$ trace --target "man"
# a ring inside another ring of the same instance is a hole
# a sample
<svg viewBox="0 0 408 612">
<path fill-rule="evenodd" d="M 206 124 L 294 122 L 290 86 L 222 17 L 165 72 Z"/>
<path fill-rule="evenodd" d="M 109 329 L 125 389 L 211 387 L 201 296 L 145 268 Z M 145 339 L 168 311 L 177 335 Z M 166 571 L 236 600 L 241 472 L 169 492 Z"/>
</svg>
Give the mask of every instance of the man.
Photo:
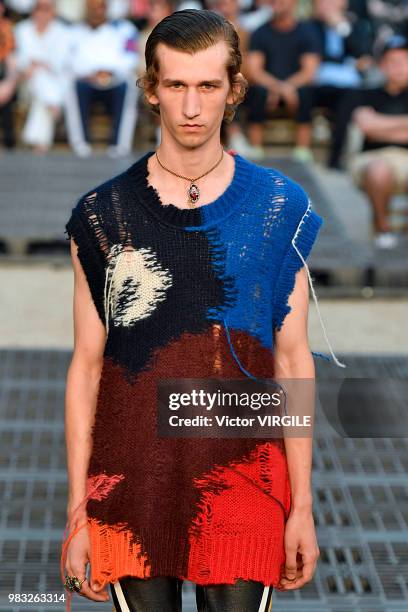
<svg viewBox="0 0 408 612">
<path fill-rule="evenodd" d="M 114 157 L 125 156 L 131 152 L 136 115 L 137 91 L 134 84 L 135 72 L 138 62 L 138 29 L 128 20 L 109 21 L 107 17 L 107 5 L 105 0 L 87 0 L 86 9 L 86 22 L 73 25 L 72 44 L 70 59 L 71 84 L 66 99 L 66 117 L 70 144 L 78 156 L 85 157 L 91 155 L 90 114 L 92 103 L 98 100 L 104 104 L 111 118 L 112 123 L 108 154 Z"/>
<path fill-rule="evenodd" d="M 367 194 L 372 208 L 373 218 L 374 244 L 379 248 L 394 248 L 398 243 L 398 235 L 391 230 L 389 222 L 389 207 L 393 195 L 407 193 L 408 189 L 408 39 L 396 34 L 388 40 L 383 49 L 379 64 L 385 78 L 384 86 L 369 90 L 361 90 L 355 103 L 357 107 L 353 114 L 353 122 L 362 135 L 362 146 L 361 151 L 351 156 L 349 162 L 349 169 L 355 184 Z"/>
<path fill-rule="evenodd" d="M 17 64 L 24 84 L 29 106 L 27 116 L 22 133 L 22 141 L 38 154 L 46 154 L 53 145 L 56 123 L 61 114 L 67 86 L 66 71 L 67 67 L 69 44 L 69 31 L 68 26 L 62 23 L 55 15 L 55 5 L 54 0 L 36 0 L 31 17 L 18 23 L 15 28 L 17 51 Z"/>
<path fill-rule="evenodd" d="M 307 111 L 308 106 L 309 88 L 313 82 L 320 59 L 320 47 L 319 40 L 313 28 L 305 22 L 298 22 L 295 16 L 297 0 L 270 0 L 273 11 L 273 18 L 252 33 L 249 44 L 248 63 L 249 77 L 253 86 L 249 89 L 247 103 L 249 107 L 248 118 L 248 137 L 251 144 L 258 148 L 260 159 L 265 155 L 262 147 L 264 124 L 269 112 L 281 107 L 297 120 L 296 146 L 292 154 L 302 161 L 310 161 L 312 157 L 310 146 L 310 117 Z"/>
<path fill-rule="evenodd" d="M 317 107 L 323 107 L 328 110 L 332 128 L 332 137 L 328 165 L 332 168 L 339 168 L 345 130 L 345 126 L 339 121 L 340 111 L 351 92 L 363 83 L 363 71 L 371 61 L 371 38 L 365 21 L 353 19 L 351 15 L 346 12 L 348 2 L 344 0 L 314 0 L 312 18 L 309 22 L 316 28 L 321 46 L 321 62 L 316 74 L 315 83 L 310 89 L 308 112 L 311 123 L 313 110 Z"/>
<path fill-rule="evenodd" d="M 169 418 L 166 403 L 157 402 L 159 383 L 172 378 L 189 398 L 207 381 L 231 379 L 304 378 L 314 381 L 314 365 L 307 339 L 308 280 L 306 259 L 322 222 L 301 187 L 277 171 L 257 165 L 220 147 L 221 120 L 231 120 L 246 91 L 237 32 L 223 17 L 211 11 L 186 9 L 169 15 L 155 26 L 146 43 L 146 71 L 139 83 L 153 112 L 161 117 L 162 138 L 158 150 L 145 154 L 123 173 L 85 194 L 74 208 L 66 229 L 71 245 L 75 282 L 74 300 L 75 348 L 68 374 L 66 402 L 66 439 L 70 488 L 67 527 L 71 532 L 62 549 L 61 566 L 65 587 L 96 601 L 106 601 L 109 584 L 116 610 L 180 610 L 182 580 L 195 582 L 198 610 L 270 611 L 272 588 L 298 589 L 312 578 L 319 554 L 312 514 L 311 471 L 311 437 L 259 439 L 208 433 L 205 424 L 192 435 L 188 419 Z M 159 425 L 173 427 L 167 435 L 158 434 Z M 195 405 L 192 415 L 200 416 L 204 403 Z M 90 562 L 91 576 L 86 576 L 86 561 Z"/>
</svg>

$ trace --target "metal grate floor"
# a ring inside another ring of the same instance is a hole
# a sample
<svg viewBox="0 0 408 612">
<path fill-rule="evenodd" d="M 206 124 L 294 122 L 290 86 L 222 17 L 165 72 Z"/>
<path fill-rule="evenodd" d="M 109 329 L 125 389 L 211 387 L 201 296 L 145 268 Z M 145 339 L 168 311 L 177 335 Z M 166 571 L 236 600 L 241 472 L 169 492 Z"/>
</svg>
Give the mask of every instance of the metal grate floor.
<svg viewBox="0 0 408 612">
<path fill-rule="evenodd" d="M 352 612 L 402 612 L 408 609 L 408 438 L 342 438 L 328 424 L 319 405 L 313 460 L 314 512 L 321 554 L 314 580 L 301 590 L 273 594 L 273 609 L 288 612 Z M 39 604 L 9 605 L 7 593 L 62 593 L 59 574 L 60 543 L 65 522 L 66 487 L 63 405 L 66 372 L 71 356 L 68 351 L 42 350 L 1 350 L 0 355 L 0 561 L 0 612 L 63 610 L 64 604 Z M 407 379 L 408 358 L 396 357 L 340 355 L 340 359 L 349 365 L 347 375 L 355 377 L 382 376 Z M 74 596 L 72 610 L 112 610 L 112 604 L 97 604 Z M 316 363 L 318 381 L 330 385 L 334 367 L 317 358 Z M 185 582 L 184 611 L 195 611 L 194 584 Z"/>
</svg>

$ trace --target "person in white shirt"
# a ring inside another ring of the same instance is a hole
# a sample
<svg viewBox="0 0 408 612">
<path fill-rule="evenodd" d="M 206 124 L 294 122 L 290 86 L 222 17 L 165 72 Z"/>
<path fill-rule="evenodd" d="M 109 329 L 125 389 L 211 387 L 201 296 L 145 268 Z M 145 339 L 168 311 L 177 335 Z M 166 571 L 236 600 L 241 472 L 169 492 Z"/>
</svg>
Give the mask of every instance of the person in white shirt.
<svg viewBox="0 0 408 612">
<path fill-rule="evenodd" d="M 136 71 L 139 60 L 138 45 L 139 31 L 129 20 L 107 20 L 107 4 L 105 0 L 87 0 L 86 9 L 86 21 L 72 26 L 72 37 L 70 55 L 70 85 L 65 105 L 67 126 L 70 143 L 76 153 L 83 157 L 89 156 L 92 150 L 89 121 L 92 103 L 97 100 L 101 101 L 105 106 L 112 119 L 112 126 L 108 152 L 112 156 L 124 156 L 130 153 L 132 145 L 137 112 L 137 104 Z"/>
<path fill-rule="evenodd" d="M 21 137 L 24 143 L 33 147 L 36 152 L 43 153 L 48 151 L 53 142 L 56 120 L 60 117 L 67 84 L 66 75 L 66 64 L 69 47 L 69 31 L 66 25 L 59 21 L 55 16 L 55 6 L 53 0 L 36 0 L 31 17 L 18 23 L 15 28 L 15 34 L 17 54 L 17 65 L 24 84 L 23 89 L 28 99 L 29 109 Z"/>
</svg>

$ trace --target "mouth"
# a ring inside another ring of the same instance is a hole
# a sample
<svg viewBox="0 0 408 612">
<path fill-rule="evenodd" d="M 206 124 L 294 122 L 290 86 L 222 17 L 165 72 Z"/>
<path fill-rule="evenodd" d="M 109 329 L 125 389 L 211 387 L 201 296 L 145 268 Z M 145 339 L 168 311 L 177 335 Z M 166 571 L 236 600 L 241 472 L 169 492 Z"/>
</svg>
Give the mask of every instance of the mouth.
<svg viewBox="0 0 408 612">
<path fill-rule="evenodd" d="M 199 128 L 204 126 L 197 124 L 196 124 L 182 124 L 182 127 L 187 128 Z"/>
</svg>

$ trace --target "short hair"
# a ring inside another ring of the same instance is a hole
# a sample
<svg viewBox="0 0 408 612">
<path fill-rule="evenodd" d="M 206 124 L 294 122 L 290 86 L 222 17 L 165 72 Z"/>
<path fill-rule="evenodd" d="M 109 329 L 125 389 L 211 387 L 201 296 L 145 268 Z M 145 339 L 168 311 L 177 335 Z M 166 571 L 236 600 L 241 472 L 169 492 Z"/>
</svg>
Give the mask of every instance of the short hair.
<svg viewBox="0 0 408 612">
<path fill-rule="evenodd" d="M 233 25 L 221 15 L 213 11 L 205 9 L 186 9 L 176 11 L 162 19 L 154 28 L 147 39 L 145 49 L 145 59 L 146 67 L 142 76 L 136 80 L 137 85 L 143 89 L 145 100 L 152 111 L 156 114 L 160 114 L 159 104 L 150 104 L 146 97 L 146 93 L 153 93 L 158 82 L 159 63 L 156 54 L 156 50 L 159 43 L 163 43 L 169 47 L 192 54 L 200 50 L 208 48 L 222 40 L 226 41 L 229 51 L 228 61 L 226 66 L 231 89 L 235 83 L 240 83 L 240 88 L 233 104 L 226 104 L 223 120 L 230 124 L 235 114 L 236 109 L 245 97 L 248 87 L 248 80 L 240 72 L 242 61 L 239 36 Z"/>
</svg>

